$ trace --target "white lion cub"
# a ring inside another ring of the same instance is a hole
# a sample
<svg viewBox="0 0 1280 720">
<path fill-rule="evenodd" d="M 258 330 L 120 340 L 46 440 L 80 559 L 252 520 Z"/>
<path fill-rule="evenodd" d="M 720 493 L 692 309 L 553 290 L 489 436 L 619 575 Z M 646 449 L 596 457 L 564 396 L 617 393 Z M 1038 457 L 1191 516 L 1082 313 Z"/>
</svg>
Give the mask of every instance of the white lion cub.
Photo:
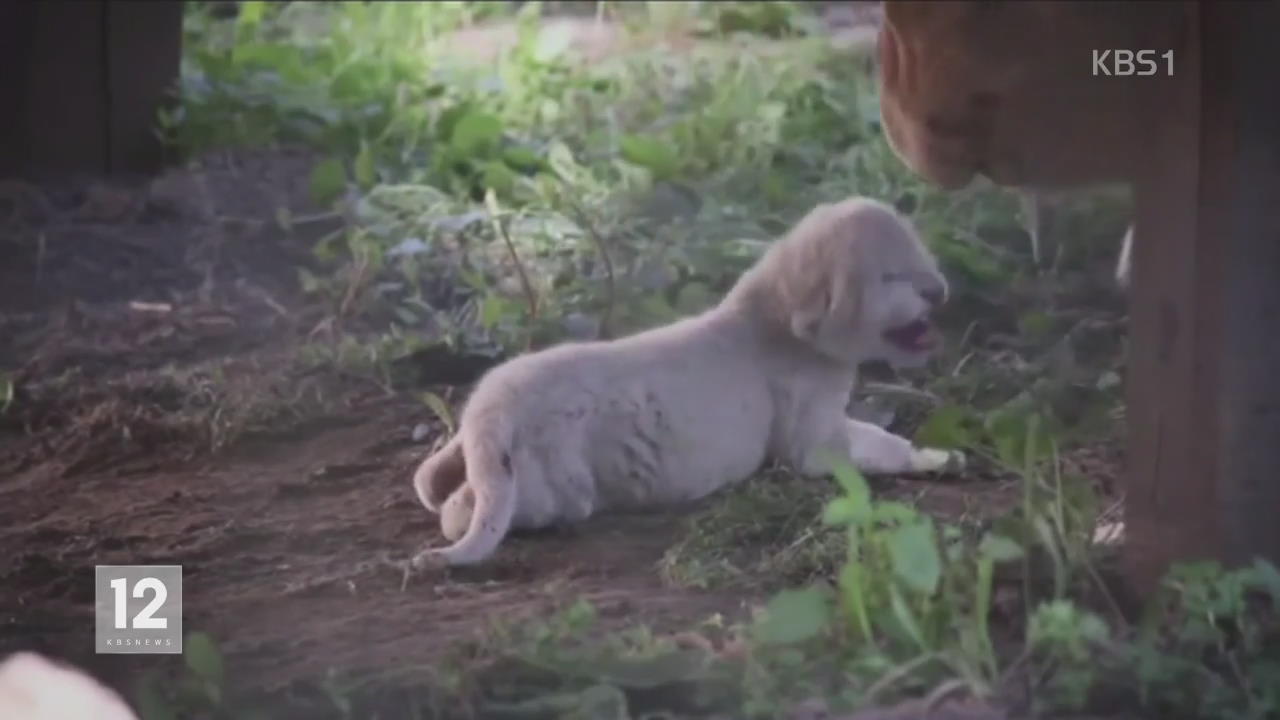
<svg viewBox="0 0 1280 720">
<path fill-rule="evenodd" d="M 944 301 L 949 289 L 934 259 L 906 219 L 884 203 L 858 197 L 816 207 L 744 274 L 716 308 L 672 324 L 616 340 L 565 344 L 515 358 L 489 371 L 480 381 L 462 411 L 458 434 L 421 464 L 412 480 L 422 504 L 439 515 L 448 547 L 425 549 L 411 561 L 414 567 L 478 564 L 490 557 L 509 530 L 578 521 L 603 510 L 651 508 L 696 500 L 751 475 L 771 459 L 807 475 L 826 474 L 829 452 L 868 473 L 921 473 L 962 467 L 961 453 L 919 447 L 874 425 L 848 418 L 844 411 L 861 362 L 879 359 L 903 367 L 923 364 L 939 343 L 928 317 L 931 307 Z"/>
</svg>

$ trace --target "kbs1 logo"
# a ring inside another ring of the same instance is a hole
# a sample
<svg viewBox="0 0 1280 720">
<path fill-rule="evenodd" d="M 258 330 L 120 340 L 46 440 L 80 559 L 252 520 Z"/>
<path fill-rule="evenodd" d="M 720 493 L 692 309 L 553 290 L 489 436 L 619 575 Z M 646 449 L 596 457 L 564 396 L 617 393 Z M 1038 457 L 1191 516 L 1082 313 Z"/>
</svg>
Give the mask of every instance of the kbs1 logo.
<svg viewBox="0 0 1280 720">
<path fill-rule="evenodd" d="M 97 654 L 182 654 L 182 567 L 178 565 L 97 565 L 95 569 L 95 645 Z"/>
<path fill-rule="evenodd" d="M 1174 50 L 1159 52 L 1154 50 L 1094 49 L 1092 53 L 1092 76 L 1153 76 L 1161 73 L 1172 77 L 1174 70 Z"/>
</svg>

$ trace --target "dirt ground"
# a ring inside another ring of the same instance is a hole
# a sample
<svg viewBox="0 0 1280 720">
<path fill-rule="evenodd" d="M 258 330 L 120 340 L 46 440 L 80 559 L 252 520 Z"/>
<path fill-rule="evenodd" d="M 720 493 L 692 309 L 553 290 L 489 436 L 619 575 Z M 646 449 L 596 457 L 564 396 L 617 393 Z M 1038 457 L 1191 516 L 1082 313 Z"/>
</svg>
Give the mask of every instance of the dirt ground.
<svg viewBox="0 0 1280 720">
<path fill-rule="evenodd" d="M 506 544 L 497 563 L 440 581 L 415 578 L 402 588 L 402 574 L 378 558 L 404 557 L 424 543 L 440 541 L 433 521 L 412 496 L 409 474 L 442 428 L 414 441 L 415 425 L 435 422 L 423 405 L 341 372 L 298 369 L 298 348 L 325 314 L 298 293 L 293 267 L 311 263 L 307 248 L 325 225 L 286 234 L 272 221 L 279 206 L 304 216 L 310 157 L 287 151 L 210 157 L 199 171 L 175 171 L 151 183 L 86 183 L 59 188 L 7 185 L 0 194 L 4 263 L 0 275 L 0 366 L 14 374 L 16 395 L 0 420 L 0 652 L 31 648 L 77 663 L 125 690 L 145 667 L 176 667 L 176 657 L 93 654 L 93 567 L 97 564 L 181 564 L 184 572 L 184 629 L 209 631 L 223 646 L 232 689 L 279 693 L 324 676 L 332 667 L 354 673 L 434 665 L 460 642 L 476 638 L 492 619 L 535 616 L 583 596 L 595 602 L 606 621 L 675 629 L 717 613 L 741 617 L 751 596 L 665 588 L 655 568 L 681 519 L 670 515 L 601 519 L 574 531 L 534 534 Z M 933 512 L 999 501 L 998 488 L 901 487 Z"/>
</svg>

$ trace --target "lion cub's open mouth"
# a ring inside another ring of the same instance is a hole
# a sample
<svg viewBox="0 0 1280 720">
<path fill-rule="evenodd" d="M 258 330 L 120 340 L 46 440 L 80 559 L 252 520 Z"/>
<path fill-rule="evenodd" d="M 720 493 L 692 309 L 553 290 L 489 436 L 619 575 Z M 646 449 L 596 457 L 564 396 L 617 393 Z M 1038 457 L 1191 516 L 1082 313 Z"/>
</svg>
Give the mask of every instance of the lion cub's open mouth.
<svg viewBox="0 0 1280 720">
<path fill-rule="evenodd" d="M 922 316 L 906 324 L 888 329 L 883 334 L 884 338 L 902 350 L 913 353 L 928 352 L 937 346 L 939 338 L 927 317 Z"/>
</svg>

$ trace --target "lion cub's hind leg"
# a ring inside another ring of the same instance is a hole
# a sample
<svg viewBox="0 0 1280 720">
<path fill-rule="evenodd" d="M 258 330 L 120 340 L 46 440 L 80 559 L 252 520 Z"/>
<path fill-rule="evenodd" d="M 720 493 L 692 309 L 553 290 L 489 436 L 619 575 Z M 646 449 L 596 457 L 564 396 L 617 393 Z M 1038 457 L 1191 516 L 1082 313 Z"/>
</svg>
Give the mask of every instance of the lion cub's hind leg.
<svg viewBox="0 0 1280 720">
<path fill-rule="evenodd" d="M 475 497 L 474 492 L 470 486 L 465 484 L 450 495 L 440 508 L 440 524 L 443 537 L 452 542 L 458 541 L 466 532 L 470 524 L 475 504 Z"/>
</svg>

